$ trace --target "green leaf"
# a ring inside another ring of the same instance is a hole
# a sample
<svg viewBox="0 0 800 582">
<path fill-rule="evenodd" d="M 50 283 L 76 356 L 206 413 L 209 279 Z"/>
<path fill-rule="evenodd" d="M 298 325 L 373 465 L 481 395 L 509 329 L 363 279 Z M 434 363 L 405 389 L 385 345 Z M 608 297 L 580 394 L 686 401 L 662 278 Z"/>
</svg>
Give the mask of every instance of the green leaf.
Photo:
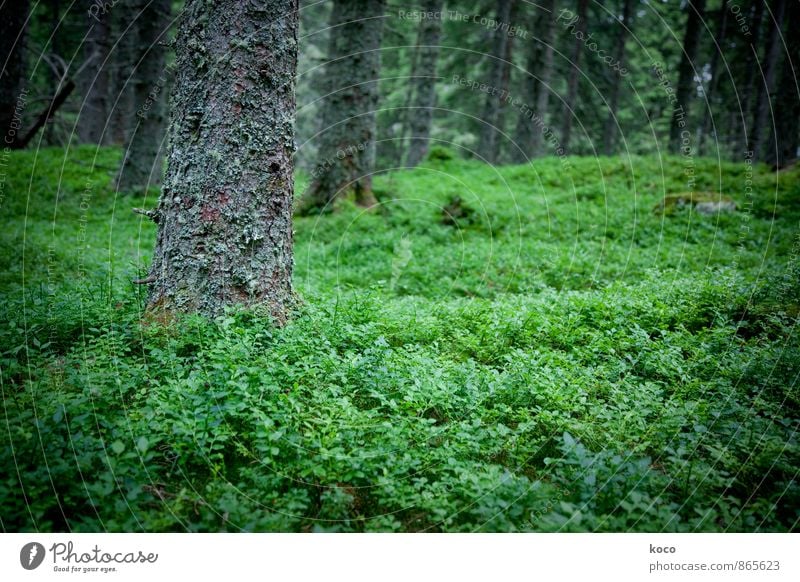
<svg viewBox="0 0 800 582">
<path fill-rule="evenodd" d="M 121 441 L 117 440 L 112 443 L 111 446 L 112 451 L 117 454 L 121 454 L 125 449 L 125 446 Z"/>
</svg>

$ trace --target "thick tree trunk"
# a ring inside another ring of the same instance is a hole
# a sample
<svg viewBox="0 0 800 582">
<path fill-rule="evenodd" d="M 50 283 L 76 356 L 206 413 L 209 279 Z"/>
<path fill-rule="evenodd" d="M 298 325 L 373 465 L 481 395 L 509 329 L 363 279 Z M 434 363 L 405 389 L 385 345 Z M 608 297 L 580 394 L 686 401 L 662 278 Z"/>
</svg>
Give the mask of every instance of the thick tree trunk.
<svg viewBox="0 0 800 582">
<path fill-rule="evenodd" d="M 575 40 L 568 79 L 567 93 L 561 129 L 561 146 L 565 152 L 569 152 L 573 119 L 577 105 L 578 87 L 581 70 L 580 64 L 587 32 L 587 19 L 588 0 L 578 0 L 577 11 L 577 19 L 574 24 L 570 24 L 568 28 L 575 37 Z"/>
<path fill-rule="evenodd" d="M 151 185 L 160 185 L 163 164 L 162 145 L 166 125 L 165 102 L 169 76 L 165 68 L 165 50 L 164 45 L 170 21 L 171 0 L 138 0 L 135 4 L 142 11 L 136 22 L 136 42 L 139 49 L 132 78 L 128 85 L 132 93 L 135 115 L 129 117 L 124 156 L 117 179 L 118 189 L 124 192 L 141 191 Z"/>
<path fill-rule="evenodd" d="M 713 104 L 719 82 L 720 73 L 717 69 L 720 55 L 725 49 L 727 32 L 728 12 L 728 5 L 727 0 L 723 0 L 718 17 L 715 42 L 709 67 L 710 80 L 705 93 L 707 111 L 698 142 L 698 151 L 703 155 L 705 141 L 712 129 L 712 122 L 714 110 Z M 718 130 L 714 128 L 715 138 Z"/>
<path fill-rule="evenodd" d="M 292 302 L 292 218 L 295 88 L 298 42 L 298 0 L 263 0 L 255 3 L 238 0 L 188 0 L 176 39 L 176 82 L 172 93 L 167 174 L 155 218 L 159 230 L 150 275 L 144 282 L 151 283 L 150 308 L 151 312 L 197 312 L 210 316 L 219 315 L 228 304 L 265 305 L 279 324 L 286 321 Z"/>
<path fill-rule="evenodd" d="M 26 35 L 25 24 L 29 8 L 27 0 L 16 2 L 3 2 L 0 6 L 0 138 L 0 147 L 14 147 L 14 143 L 19 139 L 22 119 L 26 103 L 25 85 L 26 81 L 26 66 L 25 57 Z"/>
<path fill-rule="evenodd" d="M 622 77 L 619 71 L 614 71 L 612 84 L 609 97 L 609 113 L 604 126 L 603 143 L 605 155 L 611 155 L 615 152 L 618 121 L 617 115 Z M 623 0 L 623 8 L 622 23 L 618 25 L 618 33 L 614 53 L 615 62 L 622 68 L 625 58 L 625 44 L 631 25 L 632 0 Z"/>
<path fill-rule="evenodd" d="M 501 28 L 494 32 L 495 35 L 490 63 L 491 70 L 489 84 L 493 91 L 487 92 L 483 113 L 481 119 L 482 123 L 478 146 L 478 155 L 486 162 L 492 164 L 497 163 L 499 156 L 500 143 L 499 136 L 504 130 L 504 118 L 505 102 L 508 97 L 508 93 L 510 77 L 512 44 L 513 37 Z M 514 0 L 498 0 L 497 5 L 496 21 L 510 28 L 514 5 Z"/>
<path fill-rule="evenodd" d="M 83 99 L 76 127 L 79 142 L 100 145 L 109 141 L 104 135 L 109 115 L 109 79 L 110 25 L 111 17 L 109 11 L 99 10 L 85 13 L 88 30 L 83 46 L 84 60 L 88 63 L 82 72 L 78 81 Z"/>
<path fill-rule="evenodd" d="M 669 148 L 672 153 L 676 154 L 681 152 L 683 145 L 682 135 L 686 133 L 689 120 L 690 104 L 695 88 L 695 63 L 698 53 L 701 29 L 705 4 L 705 0 L 688 0 L 688 14 L 683 43 L 683 52 L 678 71 L 678 79 L 676 91 L 676 99 L 671 122 Z"/>
<path fill-rule="evenodd" d="M 376 126 L 375 112 L 378 104 L 378 84 L 380 68 L 380 47 L 383 29 L 384 0 L 335 0 L 333 5 L 328 56 L 323 81 L 322 127 L 319 136 L 318 160 L 312 173 L 312 182 L 299 204 L 298 211 L 303 212 L 330 210 L 336 198 L 354 195 L 357 204 L 367 207 L 375 206 L 376 202 L 372 190 L 372 174 L 374 170 Z"/>
<path fill-rule="evenodd" d="M 430 132 L 436 100 L 436 73 L 442 22 L 440 18 L 423 18 L 420 23 L 417 45 L 416 71 L 412 83 L 413 99 L 411 108 L 406 112 L 409 119 L 409 126 L 411 135 L 406 162 L 406 166 L 415 167 L 424 159 L 428 152 Z M 423 7 L 426 13 L 436 13 L 441 11 L 443 0 L 429 0 Z"/>
<path fill-rule="evenodd" d="M 772 108 L 772 98 L 775 88 L 775 81 L 777 74 L 778 62 L 782 49 L 781 35 L 785 5 L 785 0 L 775 0 L 771 5 L 771 12 L 768 16 L 770 30 L 765 55 L 765 62 L 762 67 L 763 73 L 763 82 L 758 83 L 758 91 L 755 106 L 753 123 L 749 139 L 748 149 L 753 152 L 754 158 L 758 160 L 764 160 L 765 138 L 769 133 L 768 121 L 770 112 Z"/>
<path fill-rule="evenodd" d="M 779 168 L 783 167 L 797 158 L 797 153 L 800 137 L 800 82 L 797 77 L 800 69 L 800 35 L 795 33 L 785 35 L 785 41 L 787 45 L 787 52 L 784 56 L 775 101 L 775 117 L 778 123 L 774 126 L 769 146 L 766 150 L 765 160 Z M 786 22 L 791 23 L 800 22 L 800 2 L 790 2 L 786 10 Z"/>
</svg>

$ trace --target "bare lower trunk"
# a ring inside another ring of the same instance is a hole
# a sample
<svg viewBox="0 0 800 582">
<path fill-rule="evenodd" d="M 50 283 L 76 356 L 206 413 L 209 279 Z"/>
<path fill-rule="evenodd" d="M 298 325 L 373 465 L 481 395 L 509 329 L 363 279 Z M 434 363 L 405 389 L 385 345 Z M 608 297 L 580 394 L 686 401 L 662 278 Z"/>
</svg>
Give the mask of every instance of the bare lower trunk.
<svg viewBox="0 0 800 582">
<path fill-rule="evenodd" d="M 579 79 L 581 72 L 581 57 L 584 49 L 583 40 L 587 33 L 587 24 L 586 20 L 588 7 L 588 0 L 578 0 L 576 19 L 574 24 L 568 24 L 567 28 L 571 31 L 575 38 L 568 79 L 567 95 L 563 115 L 561 134 L 561 146 L 565 152 L 568 152 L 571 139 L 571 131 L 577 103 Z"/>
<path fill-rule="evenodd" d="M 3 62 L 0 68 L 0 139 L 3 147 L 14 147 L 14 143 L 19 139 L 22 126 L 22 116 L 26 107 L 25 83 L 26 79 L 25 54 L 26 38 L 25 24 L 28 13 L 28 0 L 14 3 L 5 2 L 0 5 L 0 58 Z"/>
<path fill-rule="evenodd" d="M 763 82 L 759 83 L 752 128 L 750 136 L 748 149 L 753 152 L 755 159 L 764 160 L 765 138 L 769 133 L 768 121 L 772 106 L 772 99 L 774 91 L 779 57 L 784 47 L 781 38 L 785 0 L 775 0 L 771 6 L 771 14 L 768 18 L 770 32 L 765 55 L 765 62 L 762 66 L 764 73 Z"/>
<path fill-rule="evenodd" d="M 109 76 L 110 22 L 111 18 L 109 11 L 99 11 L 95 12 L 87 12 L 85 17 L 88 28 L 86 39 L 83 46 L 84 58 L 87 63 L 80 76 L 79 85 L 83 99 L 76 128 L 79 142 L 100 145 L 108 141 L 105 137 L 105 131 L 109 115 Z"/>
<path fill-rule="evenodd" d="M 686 143 L 686 136 L 692 134 L 688 128 L 689 121 L 690 105 L 695 87 L 695 69 L 705 4 L 705 0 L 689 0 L 687 9 L 688 15 L 683 44 L 683 52 L 679 68 L 679 74 L 676 91 L 676 102 L 674 107 L 670 131 L 669 149 L 673 153 L 691 153 L 691 146 Z"/>
<path fill-rule="evenodd" d="M 353 195 L 358 204 L 368 207 L 376 204 L 372 189 L 372 173 L 374 169 L 376 122 L 375 113 L 378 103 L 378 84 L 380 65 L 380 46 L 383 30 L 384 0 L 335 0 L 332 11 L 329 49 L 322 90 L 324 97 L 321 132 L 319 136 L 318 160 L 312 173 L 312 183 L 304 194 L 298 209 L 302 213 L 314 211 L 330 210 L 336 198 Z"/>
<path fill-rule="evenodd" d="M 417 165 L 426 157 L 428 150 L 430 133 L 436 99 L 436 73 L 441 31 L 441 18 L 423 18 L 420 23 L 417 47 L 417 63 L 415 77 L 412 81 L 413 91 L 413 99 L 411 108 L 407 112 L 411 134 L 406 164 L 412 168 Z M 442 10 L 442 0 L 430 0 L 424 7 L 424 11 L 432 15 Z"/>
<path fill-rule="evenodd" d="M 511 61 L 512 37 L 501 28 L 494 33 L 495 37 L 490 64 L 491 69 L 489 85 L 492 89 L 487 95 L 481 119 L 482 123 L 477 154 L 485 161 L 492 164 L 498 161 L 501 142 L 499 138 L 504 130 L 503 116 L 505 101 L 508 97 Z M 498 0 L 496 22 L 506 25 L 507 30 L 511 25 L 511 21 L 514 8 L 514 0 Z"/>
<path fill-rule="evenodd" d="M 190 0 L 186 6 L 176 41 L 176 80 L 172 94 L 167 173 L 157 211 L 158 235 L 151 272 L 145 282 L 151 284 L 150 311 L 197 312 L 213 317 L 232 304 L 265 305 L 279 324 L 285 321 L 291 306 L 292 242 L 291 206 L 293 185 L 295 86 L 297 55 L 297 0 L 264 0 L 256 3 L 237 0 Z"/>
<path fill-rule="evenodd" d="M 135 114 L 130 116 L 127 123 L 125 150 L 117 181 L 118 189 L 124 192 L 141 191 L 152 185 L 159 185 L 162 177 L 163 157 L 162 153 L 166 122 L 165 104 L 170 76 L 165 67 L 165 50 L 164 45 L 170 20 L 171 0 L 139 0 L 134 5 L 142 10 L 135 24 L 135 41 L 138 49 L 134 58 L 135 69 L 126 87 L 132 97 Z"/>
<path fill-rule="evenodd" d="M 615 69 L 609 99 L 609 112 L 605 123 L 603 137 L 604 155 L 612 155 L 616 148 L 616 141 L 618 121 L 617 114 L 622 78 L 620 71 Z M 622 22 L 617 24 L 618 28 L 614 57 L 619 69 L 622 68 L 625 57 L 625 42 L 630 31 L 631 23 L 632 0 L 623 0 L 623 9 Z"/>
</svg>

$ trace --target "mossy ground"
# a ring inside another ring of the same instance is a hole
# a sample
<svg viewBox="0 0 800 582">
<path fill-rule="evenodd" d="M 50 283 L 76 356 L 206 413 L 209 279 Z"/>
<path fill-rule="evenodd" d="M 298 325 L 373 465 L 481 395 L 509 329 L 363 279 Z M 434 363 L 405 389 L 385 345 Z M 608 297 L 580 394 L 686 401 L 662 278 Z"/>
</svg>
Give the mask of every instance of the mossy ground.
<svg viewBox="0 0 800 582">
<path fill-rule="evenodd" d="M 499 168 L 440 156 L 416 170 L 379 176 L 374 183 L 381 210 L 368 212 L 347 203 L 335 214 L 297 219 L 295 287 L 303 301 L 290 324 L 278 330 L 259 311 L 235 311 L 212 322 L 193 317 L 165 326 L 141 319 L 145 289 L 130 282 L 144 274 L 152 252 L 155 227 L 129 208 L 154 206 L 157 195 L 117 198 L 109 188 L 119 151 L 82 149 L 12 153 L 2 201 L 2 395 L 4 424 L 0 449 L 2 528 L 14 530 L 339 531 L 785 531 L 797 529 L 800 512 L 798 425 L 798 338 L 800 174 L 754 168 L 752 196 L 743 192 L 750 171 L 745 165 L 696 160 L 696 190 L 720 192 L 737 202 L 738 212 L 704 217 L 689 211 L 666 216 L 651 211 L 665 195 L 687 190 L 681 158 L 574 158 Z M 472 210 L 468 220 L 442 223 L 442 209 L 457 196 Z"/>
</svg>

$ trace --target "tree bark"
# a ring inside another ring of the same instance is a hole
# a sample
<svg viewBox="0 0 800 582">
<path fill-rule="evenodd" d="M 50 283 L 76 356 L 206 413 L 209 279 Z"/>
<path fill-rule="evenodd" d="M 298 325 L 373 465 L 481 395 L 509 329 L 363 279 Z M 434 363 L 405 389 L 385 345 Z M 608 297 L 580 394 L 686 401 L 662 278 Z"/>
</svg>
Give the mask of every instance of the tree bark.
<svg viewBox="0 0 800 582">
<path fill-rule="evenodd" d="M 2 133 L 0 147 L 12 147 L 19 138 L 26 98 L 25 92 L 26 76 L 25 48 L 26 44 L 26 21 L 29 12 L 28 0 L 13 3 L 4 1 L 0 7 L 0 133 Z"/>
<path fill-rule="evenodd" d="M 747 69 L 747 76 L 742 93 L 741 108 L 741 122 L 736 136 L 741 140 L 738 144 L 746 152 L 749 148 L 750 125 L 752 120 L 751 112 L 756 100 L 756 76 L 759 71 L 759 67 L 751 65 Z M 750 51 L 744 56 L 750 64 L 759 61 L 760 41 L 762 30 L 764 0 L 753 0 L 752 34 L 749 38 L 748 46 Z"/>
<path fill-rule="evenodd" d="M 763 68 L 763 82 L 757 84 L 758 89 L 754 112 L 753 124 L 749 138 L 748 150 L 752 151 L 755 160 L 764 160 L 765 135 L 769 135 L 767 126 L 769 114 L 772 109 L 772 99 L 775 88 L 775 81 L 782 44 L 780 37 L 782 28 L 785 5 L 785 0 L 774 0 L 771 7 L 771 13 L 768 17 L 770 29 L 765 55 L 765 62 Z"/>
<path fill-rule="evenodd" d="M 152 185 L 157 185 L 161 183 L 163 161 L 162 145 L 166 124 L 165 104 L 169 75 L 165 68 L 165 50 L 164 45 L 170 21 L 171 0 L 136 0 L 132 12 L 136 14 L 137 8 L 142 11 L 135 22 L 135 41 L 138 48 L 132 77 L 129 83 L 136 112 L 129 118 L 126 133 L 125 151 L 117 179 L 117 186 L 120 191 L 127 192 L 141 191 Z"/>
<path fill-rule="evenodd" d="M 615 152 L 618 121 L 617 116 L 621 84 L 622 84 L 620 71 L 614 71 L 612 84 L 609 97 L 609 113 L 604 126 L 603 141 L 605 155 L 611 155 Z M 625 59 L 625 44 L 631 25 L 632 0 L 623 0 L 623 8 L 622 23 L 618 23 L 619 28 L 614 53 L 615 62 L 619 64 L 619 68 L 623 68 L 623 63 Z"/>
<path fill-rule="evenodd" d="M 498 137 L 504 130 L 504 118 L 505 100 L 508 95 L 510 76 L 512 44 L 513 38 L 501 28 L 494 32 L 495 37 L 493 44 L 489 85 L 493 90 L 487 94 L 481 120 L 482 122 L 478 145 L 478 155 L 488 163 L 493 164 L 498 161 L 500 145 Z M 496 22 L 510 26 L 514 5 L 514 0 L 497 0 Z"/>
<path fill-rule="evenodd" d="M 707 110 L 698 143 L 698 151 L 703 155 L 705 139 L 712 130 L 713 104 L 719 82 L 720 73 L 717 70 L 720 54 L 724 51 L 727 33 L 728 11 L 728 4 L 727 0 L 723 0 L 718 16 L 717 27 L 717 33 L 709 67 L 710 80 L 705 94 Z M 714 127 L 714 134 L 717 135 L 717 131 Z"/>
<path fill-rule="evenodd" d="M 695 62 L 698 53 L 701 28 L 705 4 L 705 0 L 688 0 L 688 15 L 683 44 L 683 52 L 678 72 L 678 79 L 676 91 L 676 102 L 674 107 L 670 131 L 669 150 L 675 154 L 681 153 L 682 148 L 682 135 L 686 130 L 689 118 L 690 104 L 695 87 Z"/>
<path fill-rule="evenodd" d="M 413 99 L 411 108 L 406 113 L 409 117 L 410 140 L 406 163 L 410 167 L 416 167 L 426 156 L 428 151 L 430 133 L 434 110 L 436 103 L 436 74 L 442 23 L 440 18 L 422 18 L 420 24 L 417 45 L 416 71 L 412 83 Z M 429 0 L 423 7 L 425 12 L 430 13 L 440 12 L 443 4 L 443 0 Z"/>
<path fill-rule="evenodd" d="M 110 15 L 108 10 L 98 11 L 89 11 L 84 15 L 88 29 L 83 48 L 85 62 L 89 62 L 82 72 L 78 81 L 83 99 L 76 127 L 76 132 L 80 142 L 100 145 L 109 141 L 104 135 L 109 115 L 109 93 Z"/>
<path fill-rule="evenodd" d="M 577 19 L 574 24 L 569 24 L 568 29 L 571 29 L 576 38 L 571 59 L 572 61 L 568 79 L 567 95 L 563 115 L 561 134 L 561 146 L 565 152 L 569 152 L 572 126 L 577 102 L 579 78 L 581 73 L 580 64 L 584 46 L 583 39 L 585 40 L 587 24 L 586 20 L 588 8 L 588 0 L 578 0 L 577 11 Z"/>
<path fill-rule="evenodd" d="M 231 304 L 264 305 L 278 324 L 285 322 L 292 304 L 292 213 L 295 95 L 298 41 L 298 0 L 263 0 L 255 3 L 238 0 L 188 0 L 176 39 L 176 80 L 172 94 L 167 175 L 154 219 L 159 227 L 152 268 L 146 280 L 151 286 L 149 310 L 156 313 L 195 312 L 214 317 Z"/>
<path fill-rule="evenodd" d="M 299 213 L 330 210 L 336 198 L 354 195 L 357 204 L 367 207 L 375 206 L 376 202 L 372 189 L 372 175 L 375 159 L 376 114 L 380 65 L 380 46 L 383 32 L 384 0 L 334 0 L 331 16 L 328 60 L 323 77 L 322 95 L 326 95 L 322 110 L 322 126 L 319 138 L 318 159 L 312 174 L 312 182 L 303 196 L 298 208 Z"/>
</svg>

